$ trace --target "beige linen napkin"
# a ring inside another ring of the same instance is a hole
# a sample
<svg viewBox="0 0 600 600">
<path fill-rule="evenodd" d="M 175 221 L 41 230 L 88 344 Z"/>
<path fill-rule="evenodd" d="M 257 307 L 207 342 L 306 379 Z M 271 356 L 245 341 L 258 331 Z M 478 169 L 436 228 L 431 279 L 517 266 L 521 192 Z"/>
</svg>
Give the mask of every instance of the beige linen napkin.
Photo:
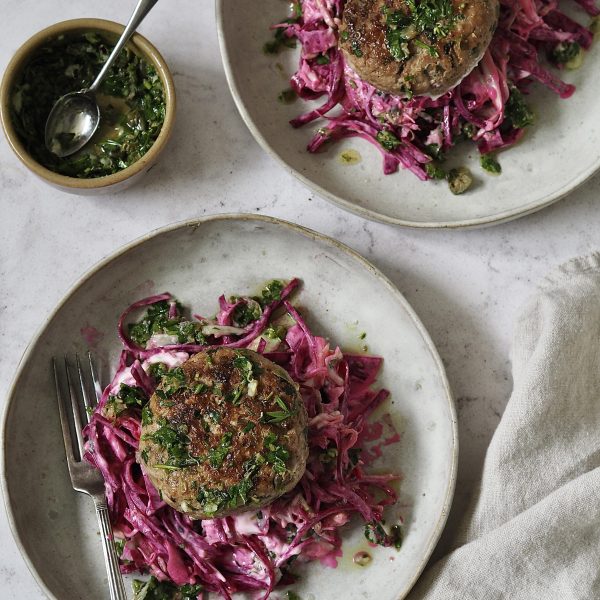
<svg viewBox="0 0 600 600">
<path fill-rule="evenodd" d="M 487 453 L 479 489 L 464 520 L 454 550 L 427 570 L 410 596 L 410 600 L 500 600 L 593 600 L 600 598 L 600 255 L 568 262 L 553 276 L 546 279 L 537 294 L 527 305 L 516 324 L 512 353 L 514 389 Z"/>
</svg>

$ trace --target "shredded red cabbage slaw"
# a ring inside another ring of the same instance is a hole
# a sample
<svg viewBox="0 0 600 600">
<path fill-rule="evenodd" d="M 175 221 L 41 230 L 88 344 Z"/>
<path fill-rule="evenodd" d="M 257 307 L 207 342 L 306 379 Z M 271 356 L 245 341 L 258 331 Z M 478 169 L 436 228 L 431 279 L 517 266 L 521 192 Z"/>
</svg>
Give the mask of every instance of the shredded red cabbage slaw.
<svg viewBox="0 0 600 600">
<path fill-rule="evenodd" d="M 479 65 L 455 88 L 437 99 L 419 95 L 409 99 L 384 93 L 359 78 L 346 62 L 338 46 L 338 30 L 344 7 L 344 0 L 298 0 L 296 4 L 302 15 L 273 27 L 283 30 L 285 37 L 298 39 L 302 47 L 299 68 L 291 79 L 291 87 L 302 99 L 311 100 L 324 96 L 326 100 L 320 107 L 300 115 L 290 122 L 295 127 L 300 127 L 323 117 L 327 120 L 308 145 L 308 152 L 318 152 L 327 141 L 350 137 L 360 137 L 375 145 L 382 154 L 384 174 L 396 173 L 400 164 L 424 181 L 432 177 L 427 165 L 462 139 L 472 139 L 482 155 L 511 146 L 522 137 L 524 130 L 518 119 L 511 119 L 507 105 L 512 92 L 514 102 L 529 92 L 532 82 L 540 82 L 562 98 L 570 98 L 576 87 L 564 82 L 544 65 L 543 56 L 561 44 L 575 43 L 587 51 L 593 40 L 592 32 L 559 10 L 558 0 L 501 0 L 499 24 L 492 41 Z M 393 149 L 383 147 L 376 138 L 381 131 L 392 133 L 400 143 Z M 593 0 L 574 0 L 588 15 L 597 16 L 600 12 Z"/>
<path fill-rule="evenodd" d="M 398 496 L 389 484 L 399 476 L 367 474 L 364 467 L 381 455 L 381 446 L 400 441 L 387 414 L 379 421 L 368 423 L 369 416 L 390 396 L 386 389 L 372 389 L 383 361 L 378 357 L 345 353 L 312 332 L 289 298 L 300 282 L 295 278 L 284 287 L 279 297 L 264 307 L 261 317 L 241 329 L 232 325 L 232 315 L 240 300 L 229 302 L 223 295 L 219 300 L 220 310 L 211 326 L 221 330 L 207 338 L 207 345 L 173 343 L 169 336 L 153 336 L 144 348 L 134 342 L 127 333 L 126 320 L 132 312 L 166 301 L 170 303 L 169 317 L 177 317 L 178 308 L 170 293 L 155 295 L 132 304 L 119 319 L 118 330 L 123 346 L 116 372 L 84 432 L 87 440 L 86 458 L 100 470 L 105 480 L 106 494 L 116 537 L 126 541 L 121 555 L 121 570 L 125 573 L 141 571 L 177 585 L 198 584 L 228 600 L 235 591 L 255 591 L 265 600 L 276 585 L 292 584 L 295 578 L 286 568 L 292 561 L 318 561 L 333 568 L 342 554 L 340 529 L 356 513 L 367 523 L 380 523 L 384 508 L 395 503 Z M 310 453 L 305 474 L 295 489 L 260 511 L 196 522 L 165 504 L 135 459 L 141 430 L 141 409 L 133 408 L 111 417 L 103 410 L 122 384 L 139 388 L 148 399 L 158 383 L 152 376 L 150 365 L 161 361 L 171 369 L 180 365 L 193 353 L 212 347 L 251 347 L 286 369 L 298 384 L 309 415 L 308 436 Z M 291 318 L 285 337 L 275 348 L 261 336 L 277 312 Z"/>
</svg>

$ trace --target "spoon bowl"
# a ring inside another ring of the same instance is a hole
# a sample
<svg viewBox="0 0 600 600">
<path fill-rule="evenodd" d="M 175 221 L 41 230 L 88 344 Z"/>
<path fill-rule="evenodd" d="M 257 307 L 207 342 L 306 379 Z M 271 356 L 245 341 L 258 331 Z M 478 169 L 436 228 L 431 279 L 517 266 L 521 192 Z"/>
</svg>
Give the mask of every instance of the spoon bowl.
<svg viewBox="0 0 600 600">
<path fill-rule="evenodd" d="M 100 110 L 93 95 L 84 91 L 68 93 L 61 97 L 53 107 L 46 124 L 45 133 L 45 144 L 50 151 L 60 158 L 72 155 L 86 145 L 98 128 L 100 121 Z"/>
<path fill-rule="evenodd" d="M 96 102 L 95 95 L 121 52 L 138 27 L 150 11 L 159 0 L 139 0 L 128 23 L 109 56 L 95 79 L 89 87 L 79 92 L 71 93 L 61 97 L 53 107 L 46 123 L 45 132 L 45 143 L 48 150 L 61 158 L 74 154 L 89 142 L 97 128 L 100 120 L 100 110 Z"/>
</svg>

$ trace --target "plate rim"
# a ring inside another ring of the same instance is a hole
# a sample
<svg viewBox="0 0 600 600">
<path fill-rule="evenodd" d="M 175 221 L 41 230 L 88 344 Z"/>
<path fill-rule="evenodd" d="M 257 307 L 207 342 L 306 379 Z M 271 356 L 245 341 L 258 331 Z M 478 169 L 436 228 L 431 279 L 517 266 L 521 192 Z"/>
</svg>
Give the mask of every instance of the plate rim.
<svg viewBox="0 0 600 600">
<path fill-rule="evenodd" d="M 246 221 L 272 224 L 335 247 L 351 257 L 384 284 L 407 313 L 423 340 L 438 370 L 450 416 L 452 432 L 452 441 L 450 474 L 440 513 L 418 568 L 396 600 L 403 600 L 416 583 L 432 554 L 445 526 L 453 500 L 457 479 L 459 439 L 456 407 L 442 360 L 427 330 L 408 301 L 388 277 L 353 248 L 331 237 L 306 227 L 272 216 L 247 213 L 221 213 L 212 215 L 183 220 L 153 229 L 127 243 L 97 262 L 73 283 L 42 322 L 26 346 L 9 387 L 0 425 L 0 487 L 11 533 L 18 549 L 35 581 L 50 600 L 59 600 L 46 584 L 43 575 L 39 573 L 28 554 L 18 529 L 9 492 L 6 455 L 8 445 L 6 431 L 19 381 L 39 339 L 63 307 L 79 289 L 100 271 L 127 253 L 155 237 L 180 229 L 197 228 L 207 223 L 223 221 Z"/>
<path fill-rule="evenodd" d="M 356 204 L 329 191 L 313 181 L 296 169 L 274 150 L 254 122 L 246 108 L 234 76 L 224 35 L 224 0 L 215 0 L 217 34 L 222 63 L 230 91 L 240 116 L 255 140 L 268 155 L 281 165 L 286 171 L 323 198 L 347 211 L 372 221 L 414 229 L 428 229 L 457 230 L 482 228 L 502 224 L 526 216 L 544 209 L 569 195 L 580 187 L 600 170 L 600 158 L 587 169 L 552 193 L 547 195 L 545 199 L 521 207 L 508 210 L 490 216 L 459 220 L 443 221 L 414 221 L 388 216 Z"/>
</svg>

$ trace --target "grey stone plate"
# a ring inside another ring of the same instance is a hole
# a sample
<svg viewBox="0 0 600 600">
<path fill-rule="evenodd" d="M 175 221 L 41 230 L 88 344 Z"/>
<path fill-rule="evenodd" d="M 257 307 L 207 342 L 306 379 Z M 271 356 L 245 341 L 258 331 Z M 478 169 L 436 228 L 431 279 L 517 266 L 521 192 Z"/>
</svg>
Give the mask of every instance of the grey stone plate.
<svg viewBox="0 0 600 600">
<path fill-rule="evenodd" d="M 600 166 L 600 120 L 597 116 L 600 105 L 600 86 L 595 75 L 600 59 L 600 44 L 596 43 L 586 55 L 584 65 L 577 71 L 560 71 L 560 76 L 578 88 L 569 100 L 563 100 L 540 84 L 533 85 L 534 92 L 528 101 L 535 110 L 537 123 L 527 131 L 522 142 L 500 155 L 503 172 L 501 176 L 490 176 L 480 168 L 476 146 L 463 144 L 449 164 L 453 166 L 463 164 L 469 166 L 477 179 L 473 188 L 462 196 L 452 196 L 445 182 L 422 182 L 406 170 L 384 177 L 380 153 L 366 141 L 355 138 L 329 145 L 327 151 L 310 155 L 305 147 L 324 120 L 294 130 L 289 124 L 289 119 L 324 103 L 323 97 L 312 104 L 298 101 L 288 106 L 277 101 L 278 94 L 289 86 L 289 78 L 297 69 L 299 50 L 285 50 L 274 56 L 263 54 L 262 47 L 272 36 L 268 27 L 285 19 L 287 5 L 279 0 L 263 0 L 258 8 L 255 0 L 216 0 L 218 27 L 222 57 L 230 88 L 242 117 L 259 144 L 289 171 L 322 197 L 365 218 L 398 225 L 423 228 L 459 228 L 498 224 L 536 211 L 562 198 L 596 172 Z M 355 149 L 362 157 L 360 164 L 348 165 L 340 161 L 341 151 Z M 590 19 L 581 10 L 574 9 L 573 17 L 585 25 Z"/>
<path fill-rule="evenodd" d="M 132 302 L 149 294 L 168 290 L 199 314 L 214 314 L 219 294 L 252 291 L 269 278 L 301 277 L 303 284 L 294 301 L 306 310 L 312 329 L 351 350 L 366 342 L 370 351 L 386 358 L 380 384 L 392 390 L 392 398 L 386 409 L 403 435 L 401 443 L 384 448 L 384 459 L 377 469 L 391 469 L 403 473 L 400 501 L 390 518 L 404 517 L 406 539 L 400 551 L 378 548 L 372 551 L 374 560 L 367 568 L 352 565 L 352 554 L 366 545 L 359 522 L 348 526 L 344 536 L 345 553 L 337 570 L 314 564 L 307 566 L 296 589 L 302 598 L 330 599 L 342 596 L 348 600 L 370 597 L 380 600 L 396 600 L 405 595 L 424 566 L 442 530 L 454 489 L 457 457 L 456 417 L 443 367 L 429 337 L 405 299 L 379 271 L 346 246 L 311 231 L 268 217 L 227 215 L 174 225 L 150 234 L 115 253 L 87 273 L 65 297 L 26 350 L 11 390 L 4 414 L 2 484 L 11 527 L 29 567 L 49 597 L 64 600 L 107 598 L 106 579 L 95 517 L 88 498 L 72 492 L 66 468 L 50 368 L 50 357 L 88 350 L 89 327 L 99 331 L 94 349 L 104 367 L 102 380 L 107 381 L 120 347 L 116 332 L 117 316 Z M 363 330 L 367 339 L 358 341 Z"/>
</svg>

